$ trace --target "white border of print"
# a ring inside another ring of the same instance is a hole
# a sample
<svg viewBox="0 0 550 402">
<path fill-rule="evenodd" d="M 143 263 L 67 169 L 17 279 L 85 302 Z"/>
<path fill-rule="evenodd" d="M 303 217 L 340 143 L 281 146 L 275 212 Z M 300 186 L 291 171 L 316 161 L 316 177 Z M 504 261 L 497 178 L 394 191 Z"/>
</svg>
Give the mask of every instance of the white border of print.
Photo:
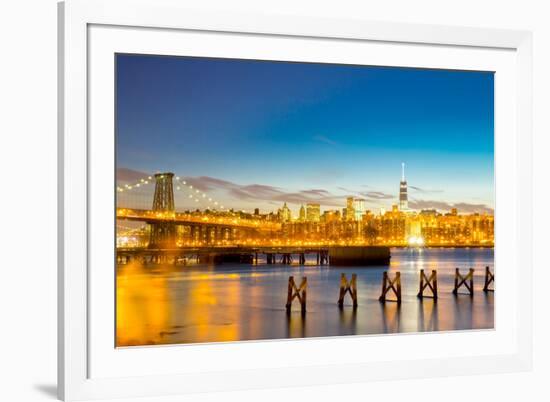
<svg viewBox="0 0 550 402">
<path fill-rule="evenodd" d="M 497 221 L 504 211 L 508 217 L 513 216 L 515 185 L 507 180 L 514 175 L 515 161 L 514 137 L 515 55 L 511 50 L 498 49 L 433 46 L 421 44 L 383 43 L 256 35 L 231 35 L 227 33 L 90 25 L 88 29 L 88 217 L 88 234 L 89 349 L 91 353 L 88 366 L 90 378 L 178 374 L 204 372 L 212 369 L 221 370 L 359 363 L 418 358 L 447 358 L 464 353 L 456 344 L 467 345 L 470 354 L 496 354 L 508 351 L 508 345 L 515 343 L 515 316 L 509 313 L 515 309 L 516 299 L 512 287 L 515 282 L 516 271 L 510 262 L 516 260 L 515 229 L 509 225 L 497 225 L 498 246 L 495 255 L 495 265 L 498 269 L 498 301 L 495 313 L 496 331 L 476 331 L 413 335 L 394 337 L 371 336 L 367 343 L 361 336 L 310 339 L 306 342 L 295 340 L 283 342 L 242 342 L 230 344 L 181 345 L 174 347 L 113 348 L 113 335 L 115 327 L 113 262 L 115 258 L 113 225 L 114 207 L 114 161 L 105 155 L 114 155 L 114 60 L 117 53 L 129 53 L 250 58 L 268 60 L 289 60 L 298 61 L 466 69 L 495 71 L 495 92 L 502 99 L 495 104 L 495 125 L 500 136 L 495 146 L 496 158 L 508 161 L 498 172 L 496 179 Z M 501 293 L 509 296 L 500 299 Z"/>
<path fill-rule="evenodd" d="M 59 5 L 59 177 L 59 396 L 67 400 L 165 395 L 181 393 L 368 381 L 372 380 L 528 370 L 531 366 L 532 173 L 531 168 L 531 34 L 527 32 L 342 20 L 332 20 L 270 15 L 246 15 L 184 9 L 178 0 L 72 0 Z M 212 55 L 223 57 L 267 58 L 367 64 L 406 65 L 429 67 L 495 70 L 495 136 L 497 239 L 496 259 L 499 287 L 495 330 L 396 336 L 327 338 L 300 340 L 114 349 L 113 279 L 107 279 L 104 259 L 112 255 L 112 220 L 108 233 L 98 217 L 104 216 L 105 200 L 112 205 L 113 127 L 113 78 L 112 52 Z M 400 353 L 383 357 L 374 352 L 389 343 Z M 442 351 L 448 343 L 467 345 L 464 349 L 453 348 L 453 355 Z M 184 47 L 190 37 L 199 40 L 202 47 Z M 351 47 L 368 48 L 369 57 L 350 51 Z M 280 356 L 305 356 L 290 363 L 281 361 Z M 109 169 L 109 183 L 98 186 Z M 225 49 L 215 48 L 218 41 L 228 45 Z M 189 364 L 205 360 L 205 366 Z M 340 353 L 343 347 L 355 353 Z"/>
</svg>

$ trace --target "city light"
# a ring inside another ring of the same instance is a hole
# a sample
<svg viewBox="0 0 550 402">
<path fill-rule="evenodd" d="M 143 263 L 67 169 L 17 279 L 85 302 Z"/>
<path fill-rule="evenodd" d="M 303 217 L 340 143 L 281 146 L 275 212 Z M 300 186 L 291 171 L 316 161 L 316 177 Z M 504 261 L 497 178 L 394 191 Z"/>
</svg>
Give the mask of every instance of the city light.
<svg viewBox="0 0 550 402">
<path fill-rule="evenodd" d="M 462 214 L 455 208 L 445 212 L 432 209 L 413 210 L 408 207 L 407 183 L 405 179 L 403 165 L 399 191 L 399 204 L 393 204 L 389 210 L 381 208 L 379 214 L 367 209 L 363 198 L 348 197 L 342 198 L 342 208 L 322 209 L 320 203 L 311 202 L 294 207 L 300 210 L 295 216 L 285 201 L 279 210 L 261 213 L 257 207 L 251 213 L 241 208 L 228 210 L 219 201 L 175 176 L 177 181 L 176 190 L 181 191 L 188 189 L 188 198 L 196 207 L 191 211 L 158 211 L 146 209 L 117 208 L 117 220 L 141 222 L 142 226 L 137 230 L 117 229 L 117 247 L 145 247 L 150 239 L 150 228 L 162 223 L 172 225 L 168 231 L 175 237 L 172 242 L 183 246 L 240 245 L 273 245 L 300 246 L 307 245 L 328 246 L 332 245 L 355 246 L 372 246 L 377 245 L 401 247 L 428 247 L 432 246 L 459 247 L 492 247 L 494 243 L 494 215 L 485 213 Z M 117 186 L 117 192 L 129 191 L 147 182 L 144 178 L 135 183 Z M 174 175 L 165 173 L 156 177 L 165 181 Z"/>
</svg>

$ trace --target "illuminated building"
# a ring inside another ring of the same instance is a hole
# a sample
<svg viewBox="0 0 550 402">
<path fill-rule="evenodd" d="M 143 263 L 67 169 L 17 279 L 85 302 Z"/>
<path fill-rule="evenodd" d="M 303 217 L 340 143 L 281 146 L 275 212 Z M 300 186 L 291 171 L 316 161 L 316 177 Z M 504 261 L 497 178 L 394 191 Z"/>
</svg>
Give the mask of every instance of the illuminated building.
<svg viewBox="0 0 550 402">
<path fill-rule="evenodd" d="M 399 202 L 399 209 L 402 211 L 407 211 L 408 209 L 407 183 L 406 179 L 405 178 L 405 165 L 406 164 L 402 163 L 402 175 L 400 183 Z"/>
<path fill-rule="evenodd" d="M 380 208 L 380 215 L 365 210 L 366 199 L 347 197 L 342 209 L 323 210 L 322 216 L 320 203 L 309 203 L 300 207 L 297 219 L 293 221 L 291 211 L 286 202 L 276 211 L 261 213 L 259 208 L 254 208 L 252 213 L 237 209 L 223 210 L 211 209 L 190 209 L 184 212 L 178 212 L 169 208 L 154 207 L 150 210 L 117 208 L 117 248 L 152 247 L 151 235 L 156 229 L 168 226 L 173 227 L 175 247 L 216 245 L 220 246 L 261 245 L 278 246 L 285 245 L 312 246 L 341 244 L 346 245 L 384 245 L 402 247 L 408 246 L 419 247 L 427 246 L 450 247 L 494 247 L 494 215 L 485 213 L 460 214 L 456 207 L 447 212 L 434 209 L 424 209 L 418 212 L 408 209 L 407 188 L 403 165 L 402 177 L 398 203 L 391 205 L 391 209 Z M 159 180 L 170 177 L 166 174 L 159 174 Z M 146 222 L 139 224 L 133 221 Z"/>
<path fill-rule="evenodd" d="M 281 210 L 281 214 L 280 214 L 282 222 L 287 222 L 291 221 L 292 218 L 291 211 L 288 207 L 286 203 L 287 202 L 285 202 L 282 209 Z"/>
<path fill-rule="evenodd" d="M 358 198 L 354 199 L 353 205 L 355 213 L 355 217 L 354 217 L 356 221 L 361 221 L 363 216 L 365 212 L 365 199 L 361 198 Z"/>
<path fill-rule="evenodd" d="M 316 203 L 308 203 L 306 206 L 306 218 L 307 222 L 319 222 L 320 220 L 320 204 Z"/>
<path fill-rule="evenodd" d="M 353 221 L 355 218 L 354 199 L 353 197 L 347 197 L 346 202 L 345 215 L 344 213 L 345 219 L 345 220 L 349 221 Z"/>
<path fill-rule="evenodd" d="M 299 213 L 299 221 L 303 222 L 306 221 L 306 212 L 304 207 L 303 204 L 300 208 Z"/>
</svg>

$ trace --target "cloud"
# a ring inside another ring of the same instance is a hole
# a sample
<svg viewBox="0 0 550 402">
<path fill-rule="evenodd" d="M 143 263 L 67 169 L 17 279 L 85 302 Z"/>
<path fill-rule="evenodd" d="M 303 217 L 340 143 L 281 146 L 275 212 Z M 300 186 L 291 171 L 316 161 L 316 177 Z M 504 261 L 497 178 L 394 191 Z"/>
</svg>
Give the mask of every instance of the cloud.
<svg viewBox="0 0 550 402">
<path fill-rule="evenodd" d="M 329 138 L 325 136 L 321 135 L 317 135 L 313 137 L 314 140 L 320 142 L 330 145 L 334 146 L 335 145 L 338 143 Z"/>
<path fill-rule="evenodd" d="M 231 189 L 239 186 L 234 183 L 224 180 L 207 176 L 201 176 L 199 177 L 184 177 L 180 179 L 183 180 L 187 183 L 200 190 L 206 192 L 215 189 Z"/>
<path fill-rule="evenodd" d="M 376 200 L 385 200 L 394 199 L 395 197 L 394 195 L 383 193 L 385 192 L 377 191 L 367 191 L 369 192 L 365 192 L 359 193 L 365 197 Z"/>
<path fill-rule="evenodd" d="M 244 201 L 252 201 L 283 202 L 298 204 L 304 204 L 314 202 L 329 206 L 342 206 L 344 202 L 344 197 L 335 195 L 324 189 L 316 188 L 302 190 L 294 192 L 288 192 L 281 188 L 273 186 L 261 184 L 253 184 L 243 185 L 225 180 L 207 176 L 202 176 L 198 177 L 186 177 L 181 179 L 202 191 L 207 192 L 222 191 L 232 198 Z"/>
<path fill-rule="evenodd" d="M 451 208 L 457 208 L 458 212 L 473 213 L 493 213 L 494 209 L 484 204 L 474 204 L 462 202 L 453 204 L 442 201 L 430 200 L 412 200 L 408 202 L 410 208 L 419 210 L 422 209 L 434 209 L 445 212 L 446 211 L 450 211 Z"/>
<path fill-rule="evenodd" d="M 347 193 L 354 194 L 358 194 L 361 193 L 355 190 L 350 189 L 343 187 L 337 187 L 337 189 L 341 190 Z"/>
<path fill-rule="evenodd" d="M 424 189 L 419 187 L 408 185 L 408 188 L 420 193 L 442 193 L 443 191 L 444 190 L 436 189 Z"/>
<path fill-rule="evenodd" d="M 236 198 L 243 200 L 247 199 L 266 200 L 270 200 L 275 199 L 282 194 L 284 194 L 284 192 L 278 188 L 272 186 L 257 184 L 251 184 L 253 185 L 235 186 L 229 189 L 229 193 Z"/>
<path fill-rule="evenodd" d="M 134 182 L 147 177 L 151 175 L 150 173 L 147 173 L 136 170 L 125 168 L 117 168 L 116 171 L 116 180 L 118 181 L 129 182 Z"/>
</svg>

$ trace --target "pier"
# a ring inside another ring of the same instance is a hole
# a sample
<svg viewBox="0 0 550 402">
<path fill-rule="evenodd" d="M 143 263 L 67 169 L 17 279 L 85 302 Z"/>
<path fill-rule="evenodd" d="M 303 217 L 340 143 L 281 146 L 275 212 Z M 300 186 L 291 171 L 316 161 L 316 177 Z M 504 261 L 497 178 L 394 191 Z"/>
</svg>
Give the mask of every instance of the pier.
<svg viewBox="0 0 550 402">
<path fill-rule="evenodd" d="M 342 246 L 338 247 L 285 246 L 275 247 L 268 246 L 262 247 L 229 247 L 220 246 L 216 247 L 192 247 L 168 248 L 117 248 L 117 264 L 126 264 L 134 260 L 144 263 L 172 263 L 176 265 L 191 260 L 203 263 L 234 263 L 257 264 L 260 256 L 264 256 L 266 264 L 279 264 L 290 265 L 295 261 L 300 265 L 306 265 L 306 255 L 314 255 L 317 265 L 363 265 L 367 266 L 378 265 L 389 265 L 391 256 L 389 247 L 364 247 L 352 246 L 346 247 Z"/>
</svg>

